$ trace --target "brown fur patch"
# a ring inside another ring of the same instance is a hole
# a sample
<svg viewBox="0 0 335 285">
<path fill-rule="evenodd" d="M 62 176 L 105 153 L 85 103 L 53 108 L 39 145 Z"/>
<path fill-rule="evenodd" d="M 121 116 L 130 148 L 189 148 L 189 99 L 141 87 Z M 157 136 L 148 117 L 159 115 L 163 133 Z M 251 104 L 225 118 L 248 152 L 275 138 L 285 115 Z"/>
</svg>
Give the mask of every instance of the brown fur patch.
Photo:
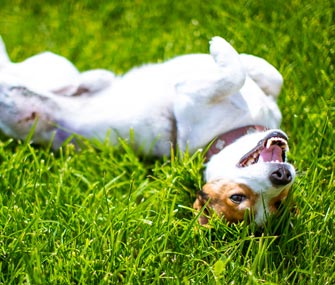
<svg viewBox="0 0 335 285">
<path fill-rule="evenodd" d="M 258 197 L 250 188 L 245 185 L 236 183 L 221 181 L 218 180 L 205 184 L 202 190 L 199 194 L 193 206 L 195 209 L 200 210 L 208 201 L 208 208 L 214 210 L 218 216 L 223 217 L 229 222 L 236 222 L 244 220 L 245 212 L 248 210 L 255 214 L 254 206 Z M 245 195 L 245 200 L 239 204 L 232 201 L 232 195 Z M 207 217 L 201 216 L 199 219 L 200 224 L 206 224 L 208 221 Z"/>
</svg>

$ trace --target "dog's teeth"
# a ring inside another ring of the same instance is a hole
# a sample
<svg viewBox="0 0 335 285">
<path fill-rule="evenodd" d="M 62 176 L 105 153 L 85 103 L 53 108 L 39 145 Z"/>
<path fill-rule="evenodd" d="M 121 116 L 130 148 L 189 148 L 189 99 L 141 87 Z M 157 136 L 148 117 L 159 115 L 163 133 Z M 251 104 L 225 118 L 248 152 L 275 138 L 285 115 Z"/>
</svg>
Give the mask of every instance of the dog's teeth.
<svg viewBox="0 0 335 285">
<path fill-rule="evenodd" d="M 252 165 L 254 162 L 254 158 L 253 160 L 252 158 L 248 160 L 246 164 L 248 166 Z"/>
<path fill-rule="evenodd" d="M 268 139 L 265 147 L 268 149 L 271 145 L 276 144 L 281 147 L 284 152 L 288 151 L 288 146 L 286 140 L 283 139 L 279 137 L 274 137 L 269 139 Z"/>
</svg>

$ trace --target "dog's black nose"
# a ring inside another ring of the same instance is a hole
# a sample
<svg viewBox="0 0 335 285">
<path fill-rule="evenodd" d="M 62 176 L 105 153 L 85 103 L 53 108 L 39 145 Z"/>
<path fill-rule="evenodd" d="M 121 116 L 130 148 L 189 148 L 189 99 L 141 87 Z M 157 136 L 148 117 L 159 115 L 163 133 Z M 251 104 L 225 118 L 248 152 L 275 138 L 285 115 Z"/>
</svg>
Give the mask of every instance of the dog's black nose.
<svg viewBox="0 0 335 285">
<path fill-rule="evenodd" d="M 277 170 L 271 173 L 270 176 L 270 181 L 275 185 L 285 185 L 289 184 L 292 180 L 292 175 L 290 171 L 286 166 L 282 165 L 280 165 Z"/>
</svg>

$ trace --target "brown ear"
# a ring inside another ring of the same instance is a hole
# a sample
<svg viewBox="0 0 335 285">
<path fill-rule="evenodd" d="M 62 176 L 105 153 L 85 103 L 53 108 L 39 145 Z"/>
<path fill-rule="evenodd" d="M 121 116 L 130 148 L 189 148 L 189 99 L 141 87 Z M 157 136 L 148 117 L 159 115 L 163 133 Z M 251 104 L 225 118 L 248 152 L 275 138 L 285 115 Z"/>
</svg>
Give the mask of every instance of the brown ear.
<svg viewBox="0 0 335 285">
<path fill-rule="evenodd" d="M 208 195 L 204 192 L 201 189 L 198 193 L 197 198 L 194 203 L 193 206 L 194 209 L 198 211 L 200 211 L 207 202 L 208 200 Z M 207 213 L 206 208 L 203 213 L 199 216 L 199 223 L 202 225 L 206 225 L 208 222 L 208 217 L 204 216 L 206 215 L 203 215 Z"/>
</svg>

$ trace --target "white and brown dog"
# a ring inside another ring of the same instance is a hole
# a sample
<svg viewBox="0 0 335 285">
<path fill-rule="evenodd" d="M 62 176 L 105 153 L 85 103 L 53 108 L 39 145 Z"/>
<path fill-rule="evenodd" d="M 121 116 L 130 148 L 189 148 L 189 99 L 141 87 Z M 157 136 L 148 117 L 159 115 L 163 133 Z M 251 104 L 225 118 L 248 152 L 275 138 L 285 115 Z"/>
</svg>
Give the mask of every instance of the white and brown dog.
<svg viewBox="0 0 335 285">
<path fill-rule="evenodd" d="M 268 214 L 276 211 L 278 203 L 287 196 L 288 190 L 295 179 L 295 169 L 285 160 L 288 149 L 287 136 L 279 129 L 281 114 L 276 102 L 283 80 L 279 72 L 271 65 L 261 58 L 245 54 L 238 54 L 232 46 L 220 37 L 214 37 L 210 43 L 210 54 L 196 54 L 180 56 L 164 63 L 146 65 L 132 70 L 122 76 L 117 76 L 106 70 L 97 69 L 81 73 L 66 59 L 49 52 L 39 54 L 19 63 L 12 63 L 7 55 L 4 44 L 0 40 L 0 128 L 6 135 L 23 140 L 34 126 L 33 140 L 38 143 L 52 142 L 56 149 L 73 133 L 89 138 L 105 139 L 106 134 L 110 134 L 110 141 L 116 144 L 119 137 L 127 139 L 133 131 L 135 146 L 145 154 L 156 155 L 169 155 L 172 146 L 193 152 L 205 147 L 212 142 L 208 152 L 205 174 L 206 183 L 193 206 L 199 210 L 204 206 L 231 222 L 243 220 L 246 211 L 253 213 L 257 224 L 263 224 Z M 203 216 L 199 219 L 202 224 L 207 223 L 207 217 Z"/>
</svg>

